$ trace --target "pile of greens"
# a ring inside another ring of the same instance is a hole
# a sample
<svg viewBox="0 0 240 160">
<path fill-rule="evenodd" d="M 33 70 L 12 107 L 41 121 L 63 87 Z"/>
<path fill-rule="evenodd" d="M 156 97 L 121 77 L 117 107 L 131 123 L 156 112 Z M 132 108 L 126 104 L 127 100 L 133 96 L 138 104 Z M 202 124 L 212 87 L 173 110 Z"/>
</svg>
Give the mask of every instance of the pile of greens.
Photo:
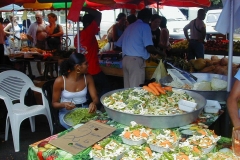
<svg viewBox="0 0 240 160">
<path fill-rule="evenodd" d="M 64 117 L 65 122 L 70 125 L 71 123 L 71 127 L 72 126 L 76 125 L 80 123 L 85 123 L 87 122 L 96 116 L 97 115 L 96 111 L 95 113 L 89 113 L 89 110 L 86 108 L 78 108 L 76 109 L 75 109 L 72 111 L 66 114 Z"/>
</svg>

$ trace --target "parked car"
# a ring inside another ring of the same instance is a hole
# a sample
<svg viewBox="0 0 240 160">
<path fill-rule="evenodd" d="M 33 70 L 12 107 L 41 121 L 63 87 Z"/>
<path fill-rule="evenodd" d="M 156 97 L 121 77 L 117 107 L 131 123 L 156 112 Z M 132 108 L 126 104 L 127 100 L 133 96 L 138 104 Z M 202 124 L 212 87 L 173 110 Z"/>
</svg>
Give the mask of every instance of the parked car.
<svg viewBox="0 0 240 160">
<path fill-rule="evenodd" d="M 204 20 L 204 22 L 206 26 L 206 30 L 207 34 L 215 34 L 219 32 L 215 30 L 215 27 L 220 15 L 222 11 L 222 9 L 214 9 L 216 10 L 211 10 L 207 11 L 206 16 Z"/>
</svg>

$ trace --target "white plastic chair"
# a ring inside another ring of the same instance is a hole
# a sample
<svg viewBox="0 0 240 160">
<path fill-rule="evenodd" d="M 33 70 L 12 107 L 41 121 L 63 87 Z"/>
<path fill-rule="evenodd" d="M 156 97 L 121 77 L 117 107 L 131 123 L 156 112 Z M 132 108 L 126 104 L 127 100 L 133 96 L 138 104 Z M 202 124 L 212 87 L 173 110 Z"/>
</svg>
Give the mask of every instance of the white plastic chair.
<svg viewBox="0 0 240 160">
<path fill-rule="evenodd" d="M 36 115 L 40 115 L 42 114 L 46 116 L 49 123 L 50 130 L 52 136 L 53 130 L 52 120 L 49 107 L 43 100 L 43 105 L 38 105 L 26 106 L 24 103 L 24 98 L 29 88 L 34 91 L 41 93 L 42 99 L 44 99 L 45 98 L 42 92 L 42 88 L 36 87 L 32 81 L 28 76 L 21 72 L 12 70 L 8 70 L 1 73 L 0 74 L 0 99 L 4 100 L 5 104 L 7 108 L 8 112 L 6 120 L 5 135 L 5 140 L 9 139 L 8 138 L 9 124 L 10 121 L 12 132 L 15 151 L 16 152 L 20 151 L 19 143 L 19 139 L 20 127 L 21 123 L 24 119 L 29 118 L 32 132 L 35 132 L 35 117 Z M 20 102 L 14 103 L 12 102 L 15 101 L 17 100 Z"/>
</svg>

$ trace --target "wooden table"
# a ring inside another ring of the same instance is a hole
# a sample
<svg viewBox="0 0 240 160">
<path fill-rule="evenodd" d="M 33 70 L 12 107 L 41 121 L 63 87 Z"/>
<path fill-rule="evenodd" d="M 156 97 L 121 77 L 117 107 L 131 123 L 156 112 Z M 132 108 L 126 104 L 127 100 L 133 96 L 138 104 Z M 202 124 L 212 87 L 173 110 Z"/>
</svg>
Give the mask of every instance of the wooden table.
<svg viewBox="0 0 240 160">
<path fill-rule="evenodd" d="M 41 80 L 45 80 L 43 81 L 49 80 L 48 74 L 49 70 L 50 67 L 53 66 L 55 67 L 52 69 L 56 71 L 56 76 L 58 76 L 58 60 L 56 60 L 53 58 L 54 59 L 49 61 L 43 60 L 38 60 L 31 58 L 24 58 L 20 59 L 14 59 L 10 60 L 11 62 L 17 64 L 15 63 L 20 63 L 20 65 L 24 66 L 19 70 L 22 72 L 26 74 L 26 68 L 28 71 L 28 76 L 31 78 L 35 77 L 34 76 L 32 72 L 31 63 L 32 62 L 44 62 L 45 66 L 44 67 L 44 72 L 42 78 L 41 76 Z"/>
</svg>

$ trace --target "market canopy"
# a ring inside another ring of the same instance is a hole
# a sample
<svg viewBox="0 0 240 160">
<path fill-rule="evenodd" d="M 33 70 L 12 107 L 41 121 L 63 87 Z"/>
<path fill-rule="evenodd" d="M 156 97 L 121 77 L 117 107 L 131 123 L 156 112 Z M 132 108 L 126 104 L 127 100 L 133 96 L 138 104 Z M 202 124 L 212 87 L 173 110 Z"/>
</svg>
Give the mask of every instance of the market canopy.
<svg viewBox="0 0 240 160">
<path fill-rule="evenodd" d="M 0 12 L 10 12 L 15 11 L 24 10 L 24 8 L 20 6 L 14 4 L 10 4 L 6 6 L 0 8 Z"/>
<path fill-rule="evenodd" d="M 161 0 L 160 3 L 162 5 L 170 6 L 183 7 L 209 7 L 211 4 L 210 0 Z"/>
<path fill-rule="evenodd" d="M 2 7 L 6 6 L 10 4 L 15 4 L 22 5 L 24 3 L 33 3 L 37 0 L 1 0 L 0 3 L 0 7 Z"/>
<path fill-rule="evenodd" d="M 100 10 L 108 10 L 121 8 L 130 9 L 142 9 L 146 6 L 145 5 L 141 3 L 139 4 L 130 4 L 132 3 L 120 4 L 117 3 L 113 0 L 106 0 L 102 1 L 94 0 L 86 0 L 84 4 L 83 3 L 83 7 L 87 7 Z M 51 9 L 56 10 L 70 8 L 72 4 L 72 0 L 68 0 L 64 1 L 62 0 L 58 0 L 57 2 L 53 0 L 35 0 L 35 3 L 23 3 L 23 7 L 26 9 L 40 10 L 45 9 Z"/>
</svg>

